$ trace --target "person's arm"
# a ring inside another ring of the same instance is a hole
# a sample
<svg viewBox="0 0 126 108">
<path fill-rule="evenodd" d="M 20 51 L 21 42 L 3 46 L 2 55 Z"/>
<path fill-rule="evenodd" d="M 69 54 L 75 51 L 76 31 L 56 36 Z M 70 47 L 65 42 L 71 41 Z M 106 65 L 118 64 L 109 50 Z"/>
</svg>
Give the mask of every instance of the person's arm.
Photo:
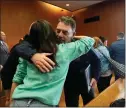
<svg viewBox="0 0 126 108">
<path fill-rule="evenodd" d="M 24 41 L 22 42 L 16 46 L 15 45 L 14 52 L 18 54 L 17 55 L 29 61 L 30 63 L 31 61 L 31 57 L 36 53 L 37 53 L 36 49 L 27 41 Z"/>
<path fill-rule="evenodd" d="M 13 78 L 13 82 L 11 90 L 11 97 L 14 90 L 18 85 L 23 83 L 24 78 L 27 74 L 27 61 L 21 58 L 19 58 L 19 64 L 18 64 L 16 72 Z"/>
<path fill-rule="evenodd" d="M 95 78 L 91 78 L 90 87 L 95 88 L 95 87 L 97 83 L 97 82 Z"/>
<path fill-rule="evenodd" d="M 89 57 L 90 57 L 91 71 L 91 75 L 92 77 L 90 85 L 92 87 L 94 87 L 98 80 L 99 79 L 101 67 L 100 66 L 100 60 L 98 56 L 95 52 L 93 48 L 91 49 L 89 55 L 90 53 Z"/>
<path fill-rule="evenodd" d="M 23 41 L 22 43 L 16 46 L 14 50 L 17 54 L 19 56 L 23 58 L 24 59 L 28 60 L 29 62 L 33 62 L 34 64 L 35 65 L 36 65 L 38 69 L 39 69 L 43 72 L 48 72 L 53 69 L 53 68 L 55 65 L 55 64 L 52 60 L 47 57 L 52 54 L 50 53 L 43 53 L 45 52 L 41 53 L 37 53 L 36 49 L 27 41 Z"/>
<path fill-rule="evenodd" d="M 6 104 L 5 102 L 6 107 L 9 106 L 10 100 L 11 100 L 11 96 L 14 90 L 18 84 L 22 84 L 23 82 L 23 80 L 26 75 L 26 70 L 27 62 L 24 60 L 20 58 L 19 63 L 17 67 L 17 69 L 13 79 L 15 83 L 12 84 L 13 88 L 12 86 L 12 90 L 10 93 L 10 89 L 6 89 L 5 91 L 6 99 Z M 9 78 L 8 77 L 8 79 L 9 79 Z"/>
<path fill-rule="evenodd" d="M 17 83 L 12 83 L 12 87 L 11 90 L 5 90 L 6 101 L 5 102 L 5 107 L 9 107 L 9 106 L 12 101 L 12 96 L 13 92 L 15 89 L 19 84 Z"/>
<path fill-rule="evenodd" d="M 90 51 L 90 61 L 91 67 L 91 71 L 92 75 L 91 73 L 92 77 L 93 78 L 97 81 L 98 81 L 100 74 L 101 67 L 100 66 L 100 60 L 97 54 L 94 49 L 93 47 Z"/>
<path fill-rule="evenodd" d="M 23 82 L 23 80 L 27 73 L 27 61 L 25 59 L 19 58 L 19 63 L 17 67 L 16 73 L 15 73 L 13 78 L 13 82 L 20 84 L 24 83 Z"/>
<path fill-rule="evenodd" d="M 64 47 L 64 51 L 67 52 L 67 56 L 68 56 L 70 61 L 73 61 L 74 60 L 83 54 L 87 53 L 91 48 L 92 46 L 93 48 L 94 43 L 94 39 L 90 37 L 85 37 L 85 35 L 83 39 L 81 36 L 81 39 L 74 42 L 66 43 L 68 44 L 61 45 L 61 47 Z"/>
<path fill-rule="evenodd" d="M 48 72 L 53 69 L 53 68 L 55 65 L 55 63 L 49 58 L 47 57 L 49 56 L 53 53 L 37 53 L 33 55 L 31 59 L 31 60 L 38 69 L 42 72 Z"/>
<path fill-rule="evenodd" d="M 10 104 L 12 101 L 12 95 L 15 89 L 19 84 L 14 82 L 13 81 L 10 93 L 9 103 L 7 104 Z M 5 105 L 8 106 L 9 106 L 9 105 Z"/>
</svg>

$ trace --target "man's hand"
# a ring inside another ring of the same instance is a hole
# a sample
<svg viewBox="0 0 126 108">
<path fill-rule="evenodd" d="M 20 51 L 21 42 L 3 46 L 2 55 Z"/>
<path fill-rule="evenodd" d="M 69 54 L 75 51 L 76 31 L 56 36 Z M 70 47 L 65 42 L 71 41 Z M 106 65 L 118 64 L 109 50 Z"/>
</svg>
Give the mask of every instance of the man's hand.
<svg viewBox="0 0 126 108">
<path fill-rule="evenodd" d="M 97 82 L 93 77 L 91 80 L 90 86 L 94 88 L 97 83 Z"/>
<path fill-rule="evenodd" d="M 47 57 L 48 56 L 49 56 L 53 53 L 37 53 L 33 55 L 31 59 L 34 64 L 34 66 L 35 64 L 37 68 L 38 67 L 40 71 L 44 72 L 48 72 L 53 69 L 53 68 L 55 65 L 55 64 L 52 60 Z"/>
</svg>

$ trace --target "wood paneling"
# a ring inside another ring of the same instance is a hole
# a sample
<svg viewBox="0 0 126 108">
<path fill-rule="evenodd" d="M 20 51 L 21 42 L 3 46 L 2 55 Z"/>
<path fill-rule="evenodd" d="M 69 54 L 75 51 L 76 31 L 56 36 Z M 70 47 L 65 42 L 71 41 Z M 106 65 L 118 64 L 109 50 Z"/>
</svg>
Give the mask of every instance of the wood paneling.
<svg viewBox="0 0 126 108">
<path fill-rule="evenodd" d="M 123 79 L 118 79 L 115 83 L 110 86 L 101 93 L 94 99 L 89 103 L 85 106 L 88 107 L 109 107 L 109 105 L 113 102 L 118 99 L 125 98 L 124 94 L 125 92 L 124 86 L 125 84 L 125 80 Z"/>
<path fill-rule="evenodd" d="M 24 36 L 28 32 L 30 24 L 35 20 L 43 18 L 51 22 L 54 28 L 56 27 L 58 20 L 58 18 L 62 16 L 63 15 L 67 15 L 71 16 L 72 14 L 76 17 L 77 25 L 77 35 L 84 35 L 95 36 L 99 36 L 101 35 L 106 37 L 109 41 L 108 41 L 110 45 L 111 42 L 116 40 L 116 36 L 118 32 L 124 32 L 124 18 L 125 4 L 125 0 L 108 0 L 105 2 L 97 4 L 86 9 L 82 9 L 82 10 L 71 13 L 71 12 L 65 10 L 61 11 L 62 9 L 58 7 L 50 5 L 41 1 L 33 0 L 27 1 L 21 0 L 15 1 L 17 0 L 3 0 L 1 4 L 1 30 L 5 32 L 7 36 L 7 42 L 11 48 L 15 43 L 17 43 L 20 38 Z M 100 15 L 100 21 L 96 22 L 89 23 L 85 24 L 83 23 L 84 19 L 84 18 L 88 18 L 96 15 Z"/>
<path fill-rule="evenodd" d="M 0 98 L 0 107 L 5 107 L 5 104 L 6 98 L 7 97 L 3 96 L 1 97 Z"/>
<path fill-rule="evenodd" d="M 124 23 L 125 18 L 124 14 L 125 10 L 125 0 L 107 0 L 106 2 L 100 3 L 93 6 L 91 6 L 86 9 L 79 11 L 77 11 L 73 13 L 76 18 L 77 24 L 77 35 L 81 35 L 96 36 L 101 36 L 99 35 L 105 36 L 108 40 L 109 45 L 112 42 L 116 40 L 117 33 L 120 32 L 124 32 Z M 87 23 L 85 24 L 83 23 L 85 18 L 89 18 L 94 16 L 100 16 L 100 21 L 96 22 Z"/>
<path fill-rule="evenodd" d="M 61 11 L 62 9 L 48 4 L 41 1 L 35 0 L 3 0 L 1 4 L 1 30 L 4 31 L 7 36 L 7 42 L 9 45 L 11 47 L 18 42 L 19 39 L 23 37 L 27 32 L 28 34 L 29 27 L 32 22 L 38 19 L 45 19 L 49 21 L 53 26 L 55 28 L 58 22 L 59 17 L 63 16 L 64 15 L 70 15 L 71 17 L 71 13 L 70 12 L 65 10 Z"/>
</svg>

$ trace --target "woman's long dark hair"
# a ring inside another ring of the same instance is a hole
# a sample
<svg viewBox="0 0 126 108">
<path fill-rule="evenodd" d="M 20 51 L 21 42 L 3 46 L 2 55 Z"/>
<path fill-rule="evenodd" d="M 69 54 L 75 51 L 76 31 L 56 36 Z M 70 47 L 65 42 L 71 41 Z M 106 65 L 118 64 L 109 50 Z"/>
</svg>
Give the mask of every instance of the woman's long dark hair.
<svg viewBox="0 0 126 108">
<path fill-rule="evenodd" d="M 57 47 L 56 44 L 58 44 L 57 37 L 50 23 L 45 20 L 37 20 L 39 21 L 35 21 L 31 26 L 29 36 L 30 34 L 29 38 L 31 43 L 37 50 L 37 51 L 41 53 L 41 52 L 44 53 L 53 53 L 52 56 L 49 57 L 57 64 L 56 59 L 55 61 L 55 56 L 57 51 Z"/>
</svg>

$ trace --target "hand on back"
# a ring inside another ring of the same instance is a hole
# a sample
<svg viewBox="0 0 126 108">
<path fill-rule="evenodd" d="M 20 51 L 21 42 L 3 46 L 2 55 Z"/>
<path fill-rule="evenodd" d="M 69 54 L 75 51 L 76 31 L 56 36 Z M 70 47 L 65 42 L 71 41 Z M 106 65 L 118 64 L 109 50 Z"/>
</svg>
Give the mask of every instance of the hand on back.
<svg viewBox="0 0 126 108">
<path fill-rule="evenodd" d="M 37 53 L 33 55 L 31 59 L 34 64 L 40 71 L 44 72 L 48 72 L 52 70 L 55 65 L 55 64 L 52 60 L 47 57 L 49 56 L 53 53 Z"/>
</svg>

